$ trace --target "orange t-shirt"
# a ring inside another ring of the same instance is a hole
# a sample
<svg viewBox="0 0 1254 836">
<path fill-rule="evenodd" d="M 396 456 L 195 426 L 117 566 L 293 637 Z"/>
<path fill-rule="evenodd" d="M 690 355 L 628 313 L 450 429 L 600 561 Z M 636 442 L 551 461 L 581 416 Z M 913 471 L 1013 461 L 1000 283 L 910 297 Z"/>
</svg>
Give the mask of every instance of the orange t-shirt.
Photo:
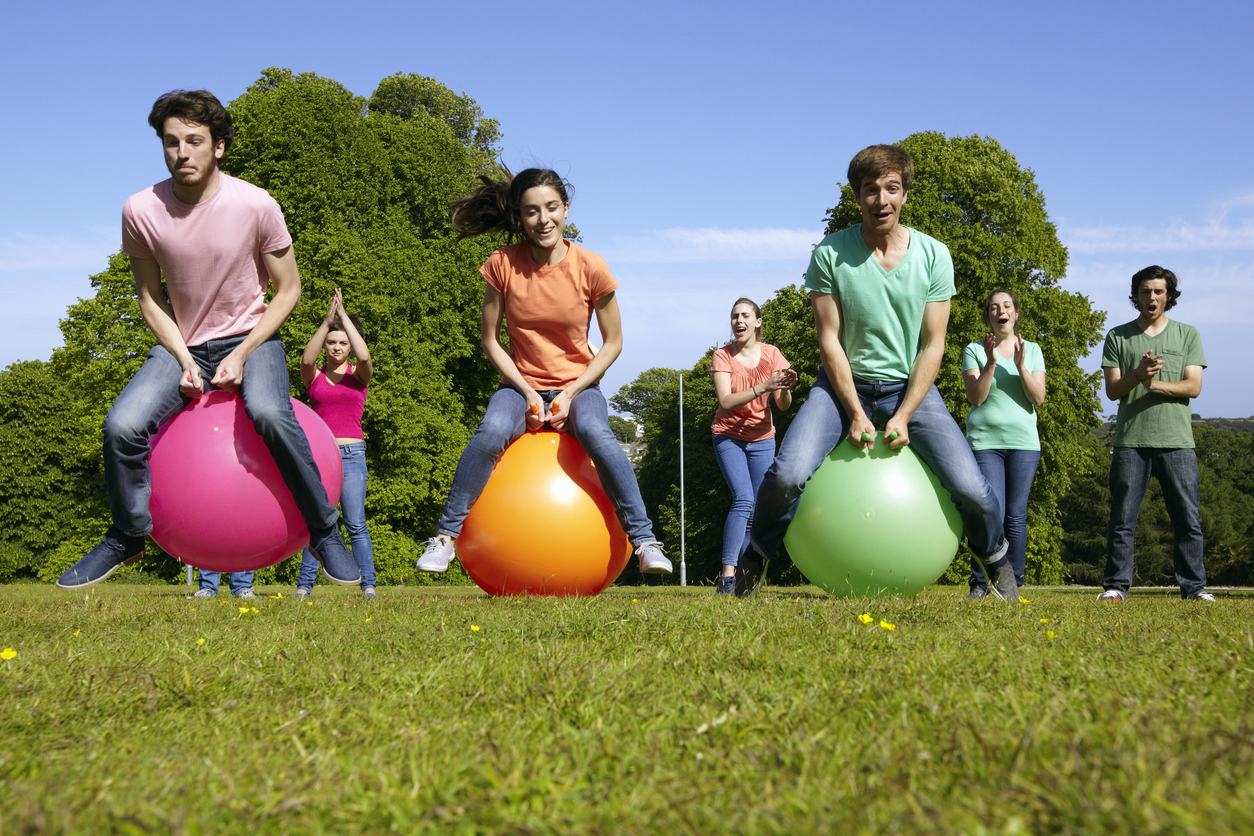
<svg viewBox="0 0 1254 836">
<path fill-rule="evenodd" d="M 774 437 L 775 431 L 769 403 L 772 392 L 764 393 L 735 410 L 718 409 L 712 425 L 713 434 L 725 435 L 744 441 L 756 441 Z M 732 393 L 748 390 L 769 378 L 774 372 L 789 369 L 790 365 L 779 350 L 770 344 L 761 343 L 761 359 L 753 370 L 746 367 L 734 357 L 727 346 L 714 351 L 711 363 L 711 372 L 729 372 Z"/>
<path fill-rule="evenodd" d="M 488 284 L 503 294 L 510 355 L 523 378 L 537 391 L 565 389 L 584 372 L 594 356 L 587 339 L 595 302 L 619 287 L 604 259 L 572 242 L 562 261 L 554 265 L 538 265 L 526 241 L 494 251 L 480 269 Z"/>
</svg>

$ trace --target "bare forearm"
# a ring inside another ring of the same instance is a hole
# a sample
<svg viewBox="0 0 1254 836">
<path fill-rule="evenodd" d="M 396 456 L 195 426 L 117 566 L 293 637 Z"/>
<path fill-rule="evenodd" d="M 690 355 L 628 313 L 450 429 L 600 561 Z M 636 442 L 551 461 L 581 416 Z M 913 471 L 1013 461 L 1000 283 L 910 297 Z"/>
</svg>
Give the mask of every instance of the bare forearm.
<svg viewBox="0 0 1254 836">
<path fill-rule="evenodd" d="M 979 376 L 964 376 L 969 403 L 973 406 L 978 407 L 986 400 L 995 378 L 995 366 L 986 366 L 980 370 Z"/>
<path fill-rule="evenodd" d="M 1153 377 L 1147 387 L 1152 392 L 1166 396 L 1173 397 L 1195 398 L 1199 396 L 1201 391 L 1201 381 L 1197 380 L 1163 381 Z"/>
<path fill-rule="evenodd" d="M 789 409 L 791 405 L 792 399 L 791 391 L 786 389 L 776 390 L 774 397 L 776 405 L 781 411 L 785 411 Z"/>
<path fill-rule="evenodd" d="M 312 370 L 315 366 L 329 331 L 329 325 L 325 320 L 310 339 L 302 352 L 301 363 L 302 369 Z"/>
<path fill-rule="evenodd" d="M 823 340 L 820 344 L 820 352 L 822 364 L 837 397 L 851 418 L 865 418 L 855 385 L 851 367 L 839 341 L 835 340 L 834 346 Z"/>
<path fill-rule="evenodd" d="M 490 362 L 497 368 L 508 383 L 523 393 L 534 391 L 522 376 L 512 358 L 496 339 L 484 338 L 481 344 Z"/>
<path fill-rule="evenodd" d="M 920 404 L 934 383 L 943 357 L 944 347 L 942 342 L 938 345 L 929 343 L 917 356 L 909 378 L 905 394 L 895 414 L 908 421 Z"/>
<path fill-rule="evenodd" d="M 1046 394 L 1046 387 L 1042 372 L 1040 379 L 1035 373 L 1029 372 L 1020 366 L 1020 384 L 1025 396 L 1035 407 L 1039 407 L 1043 404 Z"/>
<path fill-rule="evenodd" d="M 139 301 L 141 313 L 147 325 L 162 346 L 185 368 L 193 361 L 175 320 L 173 312 L 165 301 L 141 293 Z"/>
<path fill-rule="evenodd" d="M 611 340 L 605 342 L 581 375 L 563 390 L 572 398 L 600 379 L 620 355 L 622 350 L 621 340 Z"/>
</svg>

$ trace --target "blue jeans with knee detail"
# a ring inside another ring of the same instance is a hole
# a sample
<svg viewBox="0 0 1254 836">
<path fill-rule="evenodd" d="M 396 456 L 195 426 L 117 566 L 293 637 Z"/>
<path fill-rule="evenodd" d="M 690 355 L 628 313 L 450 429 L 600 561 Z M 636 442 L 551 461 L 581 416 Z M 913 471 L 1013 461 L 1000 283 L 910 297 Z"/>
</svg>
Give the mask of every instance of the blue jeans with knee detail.
<svg viewBox="0 0 1254 836">
<path fill-rule="evenodd" d="M 1025 580 L 1027 533 L 1026 517 L 1030 491 L 1041 456 L 1040 450 L 1012 449 L 974 450 L 974 455 L 981 471 L 997 496 L 1004 509 L 1004 533 L 1009 546 L 1007 556 L 1015 573 L 1017 582 L 1021 587 Z M 982 570 L 977 561 L 971 560 L 970 587 L 987 589 L 987 583 Z"/>
<path fill-rule="evenodd" d="M 149 457 L 151 436 L 191 400 L 180 393 L 181 365 L 164 347 L 158 344 L 148 352 L 147 360 L 119 395 L 107 414 L 103 428 L 103 455 L 106 486 L 110 499 L 113 524 L 126 536 L 140 538 L 152 531 L 149 503 L 151 488 Z M 268 448 L 309 529 L 325 529 L 337 523 L 338 511 L 330 505 L 307 439 L 296 418 L 289 397 L 290 384 L 283 342 L 275 335 L 257 347 L 244 362 L 241 390 L 246 412 Z M 221 361 L 248 336 L 241 334 L 188 347 L 200 369 L 206 392 L 215 388 L 209 382 Z"/>
<path fill-rule="evenodd" d="M 713 434 L 713 442 L 717 463 L 732 493 L 732 503 L 725 521 L 721 563 L 735 567 L 749 546 L 755 498 L 775 454 L 775 437 L 754 441 L 747 441 L 720 434 Z"/>
<path fill-rule="evenodd" d="M 1174 536 L 1173 554 L 1175 575 L 1183 598 L 1205 590 L 1206 574 L 1203 558 L 1203 535 L 1200 525 L 1200 474 L 1193 448 L 1141 448 L 1115 447 L 1112 454 L 1109 482 L 1111 494 L 1111 515 L 1108 528 L 1107 561 L 1103 585 L 1106 590 L 1115 589 L 1127 593 L 1133 581 L 1133 555 L 1134 535 L 1141 505 L 1151 476 L 1158 478 Z"/>
<path fill-rule="evenodd" d="M 799 502 L 806 483 L 835 446 L 847 436 L 850 419 L 827 378 L 825 370 L 820 370 L 817 380 L 786 433 L 775 461 L 767 472 L 757 496 L 752 535 L 756 548 L 768 557 L 777 553 Z M 920 457 L 951 496 L 963 520 L 969 548 L 991 566 L 1000 566 L 1006 559 L 1007 545 L 1003 536 L 1002 509 L 997 497 L 980 471 L 965 437 L 948 411 L 936 387 L 932 385 L 907 425 L 911 449 Z M 906 391 L 907 381 L 874 382 L 855 379 L 855 386 L 863 411 L 873 423 L 880 427 L 895 414 Z"/>
<path fill-rule="evenodd" d="M 373 547 L 366 521 L 364 505 L 367 491 L 368 475 L 365 456 L 366 446 L 364 441 L 338 445 L 343 467 L 343 477 L 340 501 L 341 515 L 351 543 L 351 551 L 361 573 L 360 587 L 364 590 L 376 586 L 376 574 L 373 562 Z M 297 586 L 307 590 L 312 589 L 316 581 L 319 564 L 307 547 L 303 551 Z"/>
<path fill-rule="evenodd" d="M 594 464 L 602 484 L 631 543 L 636 547 L 655 540 L 639 489 L 629 461 L 608 425 L 608 405 L 597 384 L 580 392 L 570 403 L 566 430 L 579 442 Z M 510 385 L 502 384 L 490 400 L 485 415 L 460 458 L 437 530 L 441 534 L 454 538 L 459 536 L 466 516 L 486 485 L 499 456 L 510 443 L 522 436 L 526 429 L 526 400 L 522 393 Z M 538 391 L 546 407 L 562 390 Z"/>
</svg>

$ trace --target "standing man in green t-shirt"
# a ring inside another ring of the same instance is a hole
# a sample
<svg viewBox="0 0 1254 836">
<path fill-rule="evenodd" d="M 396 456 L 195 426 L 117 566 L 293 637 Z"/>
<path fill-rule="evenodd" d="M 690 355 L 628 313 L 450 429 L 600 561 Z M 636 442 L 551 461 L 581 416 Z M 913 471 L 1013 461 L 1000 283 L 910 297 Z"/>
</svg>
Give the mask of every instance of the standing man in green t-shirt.
<svg viewBox="0 0 1254 836">
<path fill-rule="evenodd" d="M 1179 297 L 1177 277 L 1170 271 L 1154 264 L 1132 276 L 1130 300 L 1140 313 L 1136 320 L 1112 329 L 1106 337 L 1102 361 L 1107 398 L 1120 401 L 1110 473 L 1111 516 L 1108 528 L 1106 572 L 1099 601 L 1119 602 L 1125 600 L 1133 579 L 1133 542 L 1138 515 L 1150 476 L 1158 477 L 1174 535 L 1174 566 L 1183 599 L 1215 601 L 1207 591 L 1200 520 L 1200 478 L 1191 423 L 1190 399 L 1199 396 L 1206 363 L 1198 330 L 1166 316 Z"/>
<path fill-rule="evenodd" d="M 913 160 L 903 148 L 877 144 L 857 153 L 849 165 L 848 182 L 856 191 L 863 222 L 826 237 L 813 252 L 805 280 L 813 305 L 822 366 L 807 398 L 790 427 L 757 495 L 751 541 L 757 555 L 769 559 L 781 545 L 806 483 L 833 448 L 847 437 L 852 444 L 866 448 L 875 444 L 876 424 L 884 427 L 884 442 L 894 449 L 909 444 L 952 497 L 962 517 L 970 548 L 985 566 L 996 597 L 1018 600 L 1018 584 L 1007 557 L 1000 502 L 978 467 L 970 448 L 934 384 L 943 356 L 951 299 L 956 293 L 951 255 L 944 243 L 898 223 L 914 174 Z M 753 594 L 761 580 L 762 564 L 747 553 L 738 565 L 737 595 Z"/>
</svg>

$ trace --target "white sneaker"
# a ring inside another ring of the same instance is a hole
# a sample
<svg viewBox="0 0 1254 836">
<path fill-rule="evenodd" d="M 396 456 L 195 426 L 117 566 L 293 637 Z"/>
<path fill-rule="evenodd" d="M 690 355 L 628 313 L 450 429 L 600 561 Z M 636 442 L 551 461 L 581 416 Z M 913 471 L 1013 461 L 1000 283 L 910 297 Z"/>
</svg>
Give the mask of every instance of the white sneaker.
<svg viewBox="0 0 1254 836">
<path fill-rule="evenodd" d="M 251 588 L 245 588 L 234 596 L 240 599 L 251 600 L 255 600 L 256 596 L 254 590 Z"/>
<path fill-rule="evenodd" d="M 640 572 L 647 574 L 670 574 L 673 570 L 672 561 L 665 557 L 662 544 L 654 541 L 641 545 L 637 551 L 640 564 Z"/>
<path fill-rule="evenodd" d="M 212 590 L 201 588 L 188 598 L 200 599 L 215 598 L 217 597 L 217 593 Z"/>
<path fill-rule="evenodd" d="M 1202 590 L 1189 595 L 1187 600 L 1197 600 L 1209 602 L 1215 602 L 1216 598 L 1210 593 L 1204 590 Z"/>
<path fill-rule="evenodd" d="M 416 564 L 417 570 L 421 572 L 440 573 L 446 571 L 455 556 L 454 540 L 445 535 L 438 535 L 427 540 L 425 549 Z"/>
<path fill-rule="evenodd" d="M 1126 596 L 1121 590 L 1115 589 L 1107 589 L 1096 598 L 1100 602 L 1121 602 L 1126 600 Z"/>
</svg>

